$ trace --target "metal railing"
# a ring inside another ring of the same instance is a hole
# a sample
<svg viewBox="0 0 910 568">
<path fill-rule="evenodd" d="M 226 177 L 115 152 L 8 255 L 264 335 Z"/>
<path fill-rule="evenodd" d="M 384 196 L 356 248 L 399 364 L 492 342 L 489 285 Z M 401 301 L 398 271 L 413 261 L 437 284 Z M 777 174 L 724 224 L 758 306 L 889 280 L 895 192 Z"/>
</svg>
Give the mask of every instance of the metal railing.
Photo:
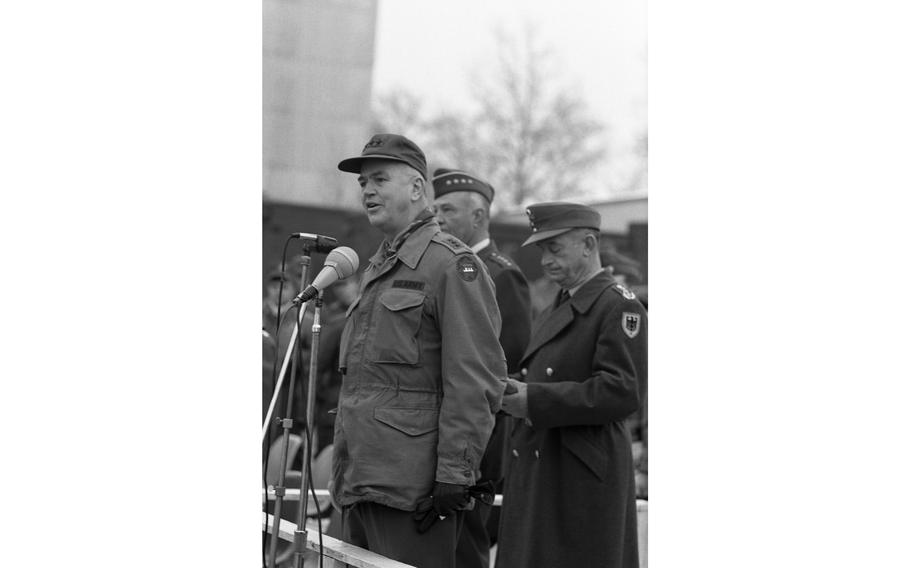
<svg viewBox="0 0 910 568">
<path fill-rule="evenodd" d="M 322 534 L 322 545 L 321 549 L 325 556 L 329 557 L 345 566 L 360 568 L 415 568 L 414 566 L 391 559 L 376 553 Z M 280 518 L 278 537 L 282 540 L 294 542 L 294 535 L 297 528 L 296 523 Z M 316 531 L 307 531 L 306 548 L 316 552 L 320 552 L 320 546 L 319 537 L 314 538 L 312 533 Z M 272 515 L 263 513 L 263 530 L 271 533 L 274 519 Z"/>
<path fill-rule="evenodd" d="M 362 568 L 407 568 L 411 566 L 322 534 L 323 554 L 347 566 Z M 647 568 L 647 536 L 648 500 L 637 499 L 637 507 L 639 535 L 639 563 L 641 568 Z M 279 538 L 293 543 L 296 525 L 290 521 L 282 519 L 279 526 Z M 311 535 L 315 530 L 307 532 L 306 548 L 318 552 L 320 548 L 318 537 L 314 539 Z M 287 501 L 300 501 L 300 489 L 286 489 L 283 499 Z M 316 497 L 321 501 L 320 508 L 324 509 L 327 504 L 323 500 L 329 500 L 329 491 L 325 489 L 315 489 Z M 272 515 L 264 514 L 263 529 L 270 532 L 272 527 Z M 502 506 L 502 494 L 495 495 L 494 506 Z M 274 491 L 270 488 L 267 495 L 268 500 L 275 500 Z"/>
</svg>

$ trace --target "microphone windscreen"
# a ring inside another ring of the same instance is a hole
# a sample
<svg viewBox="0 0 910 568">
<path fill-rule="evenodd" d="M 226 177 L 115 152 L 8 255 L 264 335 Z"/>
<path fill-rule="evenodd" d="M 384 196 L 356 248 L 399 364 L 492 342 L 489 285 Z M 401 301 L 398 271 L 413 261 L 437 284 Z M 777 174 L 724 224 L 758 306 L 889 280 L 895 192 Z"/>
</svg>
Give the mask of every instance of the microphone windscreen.
<svg viewBox="0 0 910 568">
<path fill-rule="evenodd" d="M 356 252 L 349 247 L 341 246 L 333 249 L 327 256 L 324 264 L 333 268 L 337 274 L 339 279 L 344 279 L 354 274 L 359 267 L 359 258 Z"/>
</svg>

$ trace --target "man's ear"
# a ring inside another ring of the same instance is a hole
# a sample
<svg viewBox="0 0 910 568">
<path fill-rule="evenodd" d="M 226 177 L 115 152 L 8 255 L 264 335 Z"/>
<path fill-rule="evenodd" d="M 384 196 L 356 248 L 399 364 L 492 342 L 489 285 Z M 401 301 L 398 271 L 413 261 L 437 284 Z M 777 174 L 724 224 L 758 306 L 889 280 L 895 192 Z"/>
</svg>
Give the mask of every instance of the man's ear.
<svg viewBox="0 0 910 568">
<path fill-rule="evenodd" d="M 584 242 L 584 255 L 587 256 L 590 254 L 599 254 L 599 247 L 597 238 L 589 233 L 584 236 L 583 244 Z"/>
<path fill-rule="evenodd" d="M 472 224 L 476 227 L 481 225 L 485 218 L 486 214 L 483 208 L 477 208 L 472 211 Z"/>
<path fill-rule="evenodd" d="M 425 189 L 425 181 L 421 176 L 414 175 L 412 184 L 411 201 L 416 201 L 422 197 L 426 197 L 429 201 L 429 196 L 427 196 Z"/>
</svg>

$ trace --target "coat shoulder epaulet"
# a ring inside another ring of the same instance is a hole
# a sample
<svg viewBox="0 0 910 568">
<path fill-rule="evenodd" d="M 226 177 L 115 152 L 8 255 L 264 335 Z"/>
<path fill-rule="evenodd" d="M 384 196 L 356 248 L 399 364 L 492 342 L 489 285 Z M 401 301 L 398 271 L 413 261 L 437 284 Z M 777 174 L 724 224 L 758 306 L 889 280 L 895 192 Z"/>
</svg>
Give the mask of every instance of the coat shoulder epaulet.
<svg viewBox="0 0 910 568">
<path fill-rule="evenodd" d="M 636 298 L 635 294 L 630 290 L 618 282 L 611 285 L 611 289 L 615 292 L 620 295 L 624 298 L 628 300 L 635 300 Z"/>
<path fill-rule="evenodd" d="M 513 262 L 507 257 L 497 252 L 492 252 L 489 257 L 490 261 L 495 263 L 503 268 L 511 268 L 515 266 L 514 262 Z"/>
<path fill-rule="evenodd" d="M 440 232 L 432 237 L 431 241 L 441 245 L 452 252 L 454 255 L 458 255 L 471 252 L 470 248 L 466 246 L 463 242 L 450 235 Z"/>
</svg>

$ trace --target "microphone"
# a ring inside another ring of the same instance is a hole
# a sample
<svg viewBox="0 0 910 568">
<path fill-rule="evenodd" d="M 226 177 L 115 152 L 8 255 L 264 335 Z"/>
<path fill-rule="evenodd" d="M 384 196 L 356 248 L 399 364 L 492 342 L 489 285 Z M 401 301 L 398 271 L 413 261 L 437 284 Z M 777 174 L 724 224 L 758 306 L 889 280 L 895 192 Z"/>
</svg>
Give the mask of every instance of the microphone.
<svg viewBox="0 0 910 568">
<path fill-rule="evenodd" d="M 351 276 L 359 268 L 359 258 L 355 251 L 348 247 L 342 246 L 331 250 L 327 256 L 323 267 L 311 284 L 292 301 L 294 305 L 299 305 L 312 299 L 320 292 L 338 280 Z"/>
<path fill-rule="evenodd" d="M 315 251 L 318 253 L 327 253 L 333 250 L 337 244 L 337 240 L 332 237 L 308 233 L 292 233 L 290 237 L 301 239 L 315 246 Z"/>
</svg>

